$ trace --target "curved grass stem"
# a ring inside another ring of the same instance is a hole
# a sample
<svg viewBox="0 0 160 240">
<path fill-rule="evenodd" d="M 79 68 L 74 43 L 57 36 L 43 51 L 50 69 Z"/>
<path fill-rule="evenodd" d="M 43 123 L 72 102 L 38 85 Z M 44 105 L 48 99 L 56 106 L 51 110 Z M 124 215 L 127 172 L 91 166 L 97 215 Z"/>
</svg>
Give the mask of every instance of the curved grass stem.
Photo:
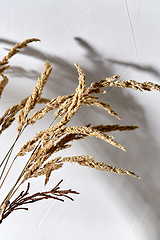
<svg viewBox="0 0 160 240">
<path fill-rule="evenodd" d="M 2 202 L 0 206 L 0 212 L 2 212 L 4 203 L 5 201 L 10 199 L 20 186 L 23 182 L 21 182 L 18 186 L 17 185 L 22 177 L 28 164 L 29 164 L 30 160 L 34 153 L 37 149 L 39 146 L 41 142 L 41 140 L 40 140 L 37 145 L 34 149 L 32 153 L 20 174 L 15 183 L 8 193 L 5 198 Z M 6 174 L 0 187 L 2 186 L 12 166 L 16 158 L 17 157 L 15 157 L 12 162 Z M 59 115 L 60 113 L 58 115 L 54 117 L 48 128 L 50 128 L 51 127 L 53 123 Z M 24 130 L 25 129 L 27 125 L 26 124 L 22 130 L 20 136 Z M 17 138 L 15 142 L 18 140 Z M 15 190 L 16 185 L 17 187 L 16 189 Z M 15 143 L 14 144 L 15 146 Z"/>
<path fill-rule="evenodd" d="M 23 129 L 19 132 L 14 142 L 7 153 L 2 162 L 0 166 L 1 167 L 5 161 L 5 164 L 1 173 L 0 179 L 0 181 L 2 177 L 7 166 L 8 162 L 13 150 L 16 143 L 23 132 L 25 130 L 26 126 L 26 124 Z M 11 164 L 1 184 L 0 187 L 1 188 L 11 168 L 15 159 L 15 157 Z"/>
</svg>

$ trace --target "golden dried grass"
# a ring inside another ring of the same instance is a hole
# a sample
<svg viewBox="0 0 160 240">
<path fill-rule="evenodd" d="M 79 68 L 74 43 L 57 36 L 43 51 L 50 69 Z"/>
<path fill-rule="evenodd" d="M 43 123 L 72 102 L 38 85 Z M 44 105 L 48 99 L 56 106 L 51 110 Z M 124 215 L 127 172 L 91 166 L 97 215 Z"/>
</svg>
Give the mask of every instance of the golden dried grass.
<svg viewBox="0 0 160 240">
<path fill-rule="evenodd" d="M 105 110 L 110 114 L 121 120 L 121 117 L 113 110 L 109 104 L 99 100 L 98 94 L 101 93 L 105 94 L 105 91 L 101 88 L 114 87 L 130 88 L 132 89 L 141 91 L 145 90 L 148 91 L 155 90 L 160 91 L 160 85 L 149 82 L 140 83 L 133 80 L 124 81 L 116 80 L 121 77 L 118 75 L 108 78 L 99 80 L 99 82 L 93 83 L 87 88 L 85 81 L 85 75 L 82 69 L 76 64 L 75 64 L 78 74 L 78 85 L 74 94 L 59 96 L 50 100 L 41 97 L 43 89 L 48 79 L 53 68 L 47 60 L 44 66 L 44 70 L 37 82 L 32 94 L 28 97 L 22 100 L 21 103 L 14 106 L 6 111 L 0 119 L 1 128 L 0 133 L 7 129 L 15 119 L 16 114 L 19 112 L 18 119 L 18 135 L 15 142 L 18 140 L 21 134 L 28 125 L 33 125 L 36 121 L 41 119 L 50 111 L 57 109 L 54 114 L 55 118 L 59 118 L 59 122 L 52 126 L 52 124 L 44 130 L 37 133 L 32 140 L 28 140 L 26 144 L 22 147 L 13 160 L 9 168 L 8 173 L 17 157 L 24 156 L 27 152 L 32 152 L 14 187 L 7 197 L 8 200 L 14 189 L 19 184 L 20 185 L 30 178 L 45 175 L 45 184 L 47 183 L 53 171 L 62 167 L 65 162 L 76 163 L 82 166 L 85 166 L 100 170 L 112 172 L 124 175 L 130 175 L 140 179 L 140 177 L 131 171 L 115 167 L 102 162 L 98 162 L 94 161 L 94 157 L 89 155 L 82 156 L 63 157 L 59 156 L 50 161 L 50 157 L 56 153 L 72 146 L 72 141 L 81 140 L 85 139 L 87 137 L 95 137 L 108 143 L 125 151 L 124 147 L 112 139 L 116 138 L 108 133 L 115 131 L 130 131 L 138 129 L 140 127 L 131 125 L 122 126 L 118 124 L 112 125 L 105 125 L 101 124 L 96 126 L 91 127 L 90 123 L 85 126 L 68 126 L 71 119 L 77 112 L 83 104 L 90 106 L 90 105 L 99 107 Z M 5 70 L 9 67 L 8 63 L 9 59 L 17 53 L 21 48 L 26 47 L 29 42 L 38 41 L 40 39 L 32 38 L 14 46 L 8 54 L 3 59 L 0 63 L 0 74 L 3 79 L 0 84 L 0 97 L 9 80 L 4 74 Z M 45 103 L 46 105 L 40 110 L 33 113 L 29 116 L 30 111 L 33 110 L 37 103 Z M 97 94 L 96 96 L 92 94 Z M 7 175 L 3 178 L 5 179 Z"/>
</svg>

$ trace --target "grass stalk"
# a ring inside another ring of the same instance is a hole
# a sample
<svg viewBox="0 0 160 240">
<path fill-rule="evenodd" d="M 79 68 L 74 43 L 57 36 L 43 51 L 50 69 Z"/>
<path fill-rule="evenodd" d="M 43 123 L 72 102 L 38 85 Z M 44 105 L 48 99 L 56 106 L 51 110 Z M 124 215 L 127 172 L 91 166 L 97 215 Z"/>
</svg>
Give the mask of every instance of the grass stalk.
<svg viewBox="0 0 160 240">
<path fill-rule="evenodd" d="M 3 209 L 3 205 L 5 201 L 10 199 L 20 186 L 23 183 L 20 183 L 16 189 L 15 188 L 16 186 L 22 177 L 28 164 L 29 164 L 31 158 L 39 146 L 41 142 L 41 140 L 40 140 L 37 145 L 34 149 L 32 153 L 24 167 L 20 174 L 15 183 L 8 193 L 5 198 L 2 202 L 0 206 L 0 211 L 1 213 Z M 6 174 L 0 187 L 1 188 L 11 168 L 16 158 L 17 157 L 15 157 L 12 162 Z M 54 117 L 48 128 L 50 128 L 51 127 L 53 123 L 59 115 L 60 113 L 58 115 Z M 26 127 L 28 125 L 25 125 L 25 126 L 21 132 L 22 133 Z M 17 137 L 14 143 L 14 146 L 15 144 L 19 137 Z M 22 134 L 18 135 L 20 136 Z M 14 190 L 15 189 L 15 192 Z"/>
</svg>

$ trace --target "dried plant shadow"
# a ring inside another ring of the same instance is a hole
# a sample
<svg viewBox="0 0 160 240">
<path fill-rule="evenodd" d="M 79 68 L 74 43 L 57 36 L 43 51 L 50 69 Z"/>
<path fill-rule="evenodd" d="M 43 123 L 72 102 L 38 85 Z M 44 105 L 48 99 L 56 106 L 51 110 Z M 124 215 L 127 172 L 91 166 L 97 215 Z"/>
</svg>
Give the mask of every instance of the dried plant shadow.
<svg viewBox="0 0 160 240">
<path fill-rule="evenodd" d="M 151 73 L 157 77 L 160 77 L 160 72 L 156 69 L 155 68 L 155 67 L 148 65 L 141 65 L 134 63 L 125 62 L 121 61 L 117 61 L 113 59 L 109 59 L 107 60 L 114 64 L 117 64 L 122 65 L 127 67 L 131 67 L 137 70 L 143 71 L 144 72 Z"/>
</svg>

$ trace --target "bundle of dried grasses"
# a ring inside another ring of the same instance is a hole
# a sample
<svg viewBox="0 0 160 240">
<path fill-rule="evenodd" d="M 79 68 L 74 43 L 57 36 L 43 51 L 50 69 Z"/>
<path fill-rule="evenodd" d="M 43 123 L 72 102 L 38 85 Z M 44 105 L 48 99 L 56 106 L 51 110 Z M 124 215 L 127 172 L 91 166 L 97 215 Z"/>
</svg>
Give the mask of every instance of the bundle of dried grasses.
<svg viewBox="0 0 160 240">
<path fill-rule="evenodd" d="M 68 126 L 68 124 L 71 119 L 81 107 L 84 104 L 90 106 L 97 106 L 105 110 L 110 114 L 116 117 L 120 120 L 121 118 L 111 107 L 108 103 L 103 102 L 99 100 L 98 93 L 107 93 L 101 88 L 112 87 L 116 87 L 129 88 L 141 91 L 145 90 L 148 91 L 155 90 L 160 91 L 160 85 L 149 82 L 140 83 L 132 80 L 124 81 L 117 80 L 121 77 L 117 75 L 109 78 L 103 79 L 98 82 L 93 83 L 87 88 L 85 81 L 85 75 L 82 69 L 75 63 L 79 77 L 79 83 L 74 94 L 59 96 L 51 100 L 47 99 L 41 97 L 43 89 L 52 71 L 52 67 L 47 59 L 40 79 L 39 77 L 31 95 L 24 99 L 18 104 L 6 110 L 6 111 L 0 119 L 0 134 L 13 124 L 16 114 L 18 114 L 18 120 L 17 135 L 14 142 L 4 158 L 1 162 L 0 167 L 4 166 L 2 169 L 0 179 L 2 179 L 0 187 L 2 187 L 14 163 L 18 157 L 24 156 L 27 152 L 31 152 L 30 158 L 28 160 L 19 175 L 16 182 L 0 205 L 0 209 L 1 217 L 0 222 L 15 210 L 20 209 L 28 210 L 28 208 L 20 207 L 19 206 L 41 200 L 50 198 L 63 201 L 60 197 L 67 197 L 74 200 L 70 197 L 66 195 L 69 194 L 78 193 L 71 190 L 59 190 L 60 181 L 50 192 L 36 193 L 31 196 L 27 197 L 29 189 L 29 184 L 26 192 L 21 192 L 19 196 L 10 203 L 11 199 L 22 183 L 31 178 L 36 178 L 42 175 L 45 175 L 45 180 L 44 184 L 46 185 L 53 171 L 62 167 L 65 162 L 76 163 L 82 166 L 86 166 L 94 169 L 112 172 L 124 175 L 130 175 L 140 179 L 138 175 L 131 171 L 94 161 L 94 157 L 89 155 L 84 155 L 68 157 L 54 157 L 54 153 L 56 153 L 72 146 L 71 143 L 75 140 L 81 140 L 87 137 L 95 137 L 107 142 L 108 143 L 125 151 L 124 147 L 113 139 L 116 138 L 108 133 L 115 131 L 131 131 L 139 128 L 139 126 L 128 125 L 122 126 L 118 124 L 112 125 L 103 125 L 91 126 L 91 124 L 87 124 L 86 126 Z M 34 125 L 36 121 L 44 117 L 45 114 L 55 109 L 54 118 L 49 126 L 44 130 L 37 133 L 32 140 L 28 140 L 12 160 L 7 170 L 6 169 L 9 160 L 14 147 L 21 135 L 28 125 Z M 30 43 L 35 41 L 39 41 L 39 39 L 33 38 L 32 39 L 28 39 L 21 43 L 15 45 L 5 57 L 0 62 L 0 75 L 2 79 L 0 83 L 0 97 L 9 81 L 8 77 L 4 74 L 9 67 L 9 59 Z M 42 109 L 33 113 L 29 117 L 30 111 L 34 109 L 37 103 L 39 104 L 43 103 L 47 104 Z M 56 118 L 60 118 L 57 124 L 53 125 L 53 123 Z M 53 159 L 49 158 L 53 155 Z M 5 169 L 6 170 L 5 177 L 4 175 Z"/>
</svg>

